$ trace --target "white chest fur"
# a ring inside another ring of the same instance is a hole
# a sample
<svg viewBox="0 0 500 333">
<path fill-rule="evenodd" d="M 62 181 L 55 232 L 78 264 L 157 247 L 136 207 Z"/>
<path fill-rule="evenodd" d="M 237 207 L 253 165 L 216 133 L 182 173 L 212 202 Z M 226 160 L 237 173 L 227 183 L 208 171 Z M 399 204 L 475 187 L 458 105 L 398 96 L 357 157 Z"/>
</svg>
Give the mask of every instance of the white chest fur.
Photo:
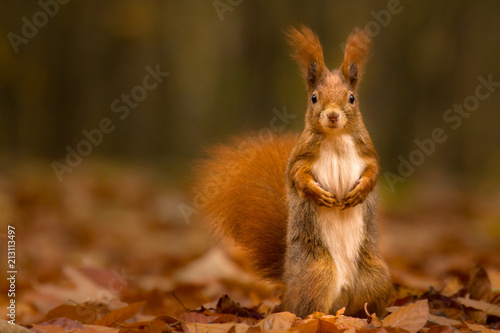
<svg viewBox="0 0 500 333">
<path fill-rule="evenodd" d="M 318 217 L 323 229 L 323 238 L 331 254 L 337 270 L 336 274 L 337 278 L 336 293 L 343 287 L 352 285 L 356 278 L 357 269 L 356 264 L 360 246 L 364 236 L 362 205 L 346 209 L 320 207 L 318 211 Z M 323 142 L 320 151 L 319 158 L 314 164 L 312 169 L 313 175 L 317 182 L 325 189 L 336 195 L 337 199 L 342 200 L 358 180 L 365 167 L 364 161 L 360 158 L 350 137 L 346 135 L 339 135 Z"/>
</svg>

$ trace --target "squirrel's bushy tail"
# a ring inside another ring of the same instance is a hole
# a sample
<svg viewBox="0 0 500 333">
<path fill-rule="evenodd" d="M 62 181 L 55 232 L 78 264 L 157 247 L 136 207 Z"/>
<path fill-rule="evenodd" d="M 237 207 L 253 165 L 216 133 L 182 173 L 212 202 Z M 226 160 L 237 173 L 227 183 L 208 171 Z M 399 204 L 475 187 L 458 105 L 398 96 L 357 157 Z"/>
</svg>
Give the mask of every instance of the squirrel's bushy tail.
<svg viewBox="0 0 500 333">
<path fill-rule="evenodd" d="M 284 270 L 284 258 L 286 247 L 286 234 L 288 210 L 286 199 L 285 175 L 288 159 L 298 139 L 297 135 L 259 135 L 233 138 L 229 144 L 215 146 L 208 150 L 209 158 L 200 162 L 196 168 L 198 180 L 195 190 L 198 197 L 196 203 L 199 208 L 202 220 L 212 232 L 232 240 L 243 249 L 259 275 L 272 280 L 280 280 Z"/>
</svg>

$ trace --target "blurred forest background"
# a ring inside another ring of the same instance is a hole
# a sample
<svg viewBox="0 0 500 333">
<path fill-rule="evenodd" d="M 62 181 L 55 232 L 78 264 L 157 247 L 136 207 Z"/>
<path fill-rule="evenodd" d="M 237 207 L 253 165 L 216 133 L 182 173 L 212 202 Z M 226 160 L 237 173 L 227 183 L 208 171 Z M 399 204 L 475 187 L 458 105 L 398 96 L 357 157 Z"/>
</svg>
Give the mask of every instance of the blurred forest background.
<svg viewBox="0 0 500 333">
<path fill-rule="evenodd" d="M 8 39 L 3 37 L 0 46 L 1 113 L 0 142 L 4 163 L 26 157 L 64 161 L 67 145 L 74 147 L 83 139 L 82 130 L 97 128 L 101 118 L 110 118 L 117 126 L 92 153 L 90 158 L 105 157 L 152 162 L 164 166 L 164 176 L 182 177 L 193 159 L 199 156 L 202 147 L 231 135 L 267 127 L 275 108 L 297 115 L 289 129 L 300 131 L 306 104 L 304 83 L 290 57 L 283 33 L 289 26 L 304 23 L 317 32 L 324 46 L 327 64 L 331 68 L 339 66 L 342 55 L 341 45 L 353 28 L 369 26 L 376 33 L 372 55 L 361 90 L 362 111 L 381 158 L 384 170 L 397 170 L 399 154 L 406 157 L 415 147 L 414 140 L 429 137 L 433 128 L 446 126 L 442 118 L 445 111 L 474 93 L 480 75 L 500 82 L 499 43 L 500 24 L 496 16 L 500 9 L 498 1 L 468 2 L 464 1 L 415 2 L 400 0 L 397 12 L 387 19 L 379 12 L 388 10 L 388 1 L 332 2 L 313 1 L 307 4 L 297 1 L 234 1 L 235 6 L 224 7 L 213 1 L 193 2 L 163 1 L 73 1 L 60 6 L 59 12 L 25 44 L 19 44 L 17 55 Z M 497 129 L 500 93 L 495 92 L 455 131 L 447 128 L 448 140 L 410 177 L 415 181 L 431 170 L 474 184 L 499 180 L 500 151 L 496 149 L 500 134 Z M 171 74 L 121 121 L 111 109 L 112 102 L 142 82 L 147 66 L 154 67 Z M 0 32 L 5 37 L 11 32 L 22 36 L 23 16 L 33 23 L 33 16 L 43 8 L 35 0 L 3 4 L 0 16 Z M 373 13 L 378 13 L 387 24 L 378 22 Z"/>
<path fill-rule="evenodd" d="M 190 249 L 189 259 L 200 255 L 204 242 L 197 236 L 182 237 L 172 226 L 187 228 L 178 207 L 190 203 L 190 169 L 209 144 L 226 141 L 226 137 L 269 127 L 274 108 L 296 116 L 284 130 L 301 132 L 306 104 L 305 84 L 291 58 L 283 33 L 288 27 L 302 23 L 311 27 L 319 36 L 325 50 L 325 61 L 330 69 L 340 65 L 345 40 L 353 27 L 370 28 L 374 36 L 373 50 L 360 90 L 361 112 L 381 159 L 382 241 L 391 267 L 424 269 L 410 258 L 434 262 L 433 273 L 444 257 L 429 256 L 439 251 L 455 257 L 452 267 L 463 265 L 472 248 L 475 252 L 469 262 L 485 260 L 499 268 L 498 257 L 482 255 L 498 253 L 500 236 L 500 130 L 500 92 L 497 87 L 483 100 L 474 99 L 481 77 L 500 83 L 500 2 L 494 0 L 480 1 L 274 1 L 225 0 L 207 1 L 112 0 L 106 1 L 0 1 L 0 178 L 0 225 L 16 224 L 24 230 L 19 235 L 21 243 L 22 264 L 42 280 L 49 280 L 62 263 L 80 263 L 83 256 L 92 256 L 95 262 L 127 265 L 141 274 L 147 271 L 164 274 L 180 264 L 183 251 Z M 447 138 L 402 182 L 389 186 L 386 172 L 398 174 L 401 158 L 407 159 L 418 147 L 414 141 L 430 138 L 435 128 L 443 128 Z M 52 163 L 67 164 L 68 147 L 75 150 L 85 137 L 82 131 L 96 130 L 107 117 L 115 130 L 102 134 L 102 141 L 59 181 Z M 454 105 L 475 100 L 479 103 L 467 117 L 447 122 L 443 117 Z M 153 251 L 169 251 L 170 261 L 154 268 L 149 261 L 134 262 L 124 257 L 123 250 L 133 248 L 133 258 L 154 258 Z M 156 69 L 169 74 L 150 90 L 141 89 L 145 76 Z M 138 95 L 137 105 L 128 107 L 121 94 Z M 28 285 L 28 276 L 19 282 Z"/>
</svg>

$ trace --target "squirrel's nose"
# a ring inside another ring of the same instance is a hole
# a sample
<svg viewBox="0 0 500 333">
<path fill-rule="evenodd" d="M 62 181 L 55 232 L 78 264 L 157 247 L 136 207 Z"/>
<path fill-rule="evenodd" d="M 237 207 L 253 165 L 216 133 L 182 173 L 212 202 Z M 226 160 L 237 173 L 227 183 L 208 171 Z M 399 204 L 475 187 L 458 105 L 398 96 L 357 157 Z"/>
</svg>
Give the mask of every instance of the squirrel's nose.
<svg viewBox="0 0 500 333">
<path fill-rule="evenodd" d="M 331 112 L 327 114 L 328 119 L 333 123 L 336 123 L 338 121 L 339 115 L 337 112 Z"/>
</svg>

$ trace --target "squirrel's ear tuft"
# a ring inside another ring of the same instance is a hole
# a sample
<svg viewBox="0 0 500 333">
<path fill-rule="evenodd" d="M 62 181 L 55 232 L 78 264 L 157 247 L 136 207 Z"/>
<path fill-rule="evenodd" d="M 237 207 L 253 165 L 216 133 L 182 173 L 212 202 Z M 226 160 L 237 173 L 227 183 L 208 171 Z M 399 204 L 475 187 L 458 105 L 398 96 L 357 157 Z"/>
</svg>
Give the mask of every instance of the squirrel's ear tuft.
<svg viewBox="0 0 500 333">
<path fill-rule="evenodd" d="M 297 28 L 291 28 L 286 33 L 289 43 L 293 50 L 292 56 L 295 59 L 307 81 L 309 87 L 313 88 L 327 70 L 325 66 L 322 47 L 318 38 L 311 29 L 305 26 L 300 26 Z"/>
<path fill-rule="evenodd" d="M 363 31 L 358 28 L 356 28 L 349 36 L 346 44 L 344 58 L 341 68 L 343 75 L 352 86 L 355 87 L 362 73 L 364 64 L 368 56 L 368 52 L 371 44 L 371 38 Z"/>
</svg>

